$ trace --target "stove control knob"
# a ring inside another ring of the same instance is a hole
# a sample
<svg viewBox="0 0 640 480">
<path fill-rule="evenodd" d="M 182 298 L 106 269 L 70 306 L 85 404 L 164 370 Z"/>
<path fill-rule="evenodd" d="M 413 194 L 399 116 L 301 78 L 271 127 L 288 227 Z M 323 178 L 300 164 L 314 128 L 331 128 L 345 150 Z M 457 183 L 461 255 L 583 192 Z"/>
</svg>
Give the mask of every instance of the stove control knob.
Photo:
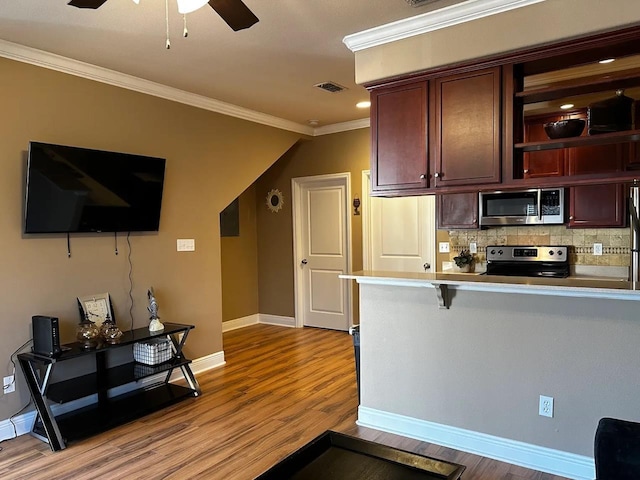
<svg viewBox="0 0 640 480">
<path fill-rule="evenodd" d="M 493 248 L 490 253 L 493 255 L 495 255 L 496 252 Z"/>
<path fill-rule="evenodd" d="M 562 250 L 558 250 L 557 253 L 559 256 L 562 256 L 563 254 Z"/>
<path fill-rule="evenodd" d="M 550 256 L 553 256 L 554 255 L 554 251 L 552 250 L 550 250 L 549 253 Z"/>
<path fill-rule="evenodd" d="M 498 254 L 501 255 L 503 254 L 503 250 L 498 250 Z"/>
</svg>

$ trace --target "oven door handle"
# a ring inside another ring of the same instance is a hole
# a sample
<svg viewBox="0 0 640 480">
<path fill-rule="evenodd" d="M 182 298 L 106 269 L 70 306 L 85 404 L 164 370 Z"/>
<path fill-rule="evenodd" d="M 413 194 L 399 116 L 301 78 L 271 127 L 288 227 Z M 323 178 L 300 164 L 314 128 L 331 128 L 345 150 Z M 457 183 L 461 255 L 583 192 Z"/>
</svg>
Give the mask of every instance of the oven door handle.
<svg viewBox="0 0 640 480">
<path fill-rule="evenodd" d="M 542 208 L 541 210 L 542 204 L 542 198 L 541 200 L 542 193 L 542 189 L 538 189 L 537 201 L 538 217 L 541 223 L 542 221 Z"/>
</svg>

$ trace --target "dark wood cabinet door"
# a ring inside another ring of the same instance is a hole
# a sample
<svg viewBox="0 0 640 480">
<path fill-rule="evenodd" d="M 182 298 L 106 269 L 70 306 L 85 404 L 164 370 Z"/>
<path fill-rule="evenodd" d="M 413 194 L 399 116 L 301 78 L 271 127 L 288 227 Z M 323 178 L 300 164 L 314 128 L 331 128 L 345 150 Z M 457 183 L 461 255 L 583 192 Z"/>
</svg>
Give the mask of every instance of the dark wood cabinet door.
<svg viewBox="0 0 640 480">
<path fill-rule="evenodd" d="M 434 186 L 448 186 L 495 183 L 500 181 L 500 172 L 501 148 L 500 143 L 501 113 L 501 87 L 500 66 L 433 80 L 431 120 L 431 146 L 433 165 Z"/>
<path fill-rule="evenodd" d="M 427 82 L 396 87 L 372 92 L 371 97 L 372 159 L 371 166 L 372 192 L 388 192 L 428 188 L 427 141 Z"/>
<path fill-rule="evenodd" d="M 626 224 L 625 188 L 619 184 L 579 186 L 570 188 L 569 228 L 581 228 L 621 227 Z M 629 144 L 611 144 L 569 148 L 565 150 L 567 174 L 572 175 L 621 171 L 628 161 L 629 151 Z M 586 111 L 578 117 L 586 118 Z M 586 127 L 583 136 L 588 135 Z"/>
<path fill-rule="evenodd" d="M 613 145 L 604 145 L 584 147 L 576 147 L 567 149 L 568 165 L 568 175 L 574 175 L 607 172 L 612 172 L 621 171 L 629 153 L 629 144 L 615 144 Z"/>
<path fill-rule="evenodd" d="M 626 216 L 625 193 L 623 185 L 617 184 L 607 185 L 590 185 L 571 187 L 570 192 L 570 208 L 569 227 L 595 228 L 610 227 L 621 227 L 625 225 Z"/>
<path fill-rule="evenodd" d="M 437 195 L 437 207 L 438 229 L 477 229 L 479 225 L 478 222 L 478 193 L 460 193 L 458 194 L 441 194 Z"/>
<path fill-rule="evenodd" d="M 557 149 L 533 152 L 525 152 L 523 155 L 523 178 L 535 178 L 564 175 L 564 169 L 565 155 L 563 149 Z M 548 137 L 544 129 L 544 124 L 550 122 L 561 120 L 564 117 L 557 115 L 552 116 L 538 116 L 525 119 L 524 138 L 524 142 L 530 142 L 548 140 Z"/>
</svg>

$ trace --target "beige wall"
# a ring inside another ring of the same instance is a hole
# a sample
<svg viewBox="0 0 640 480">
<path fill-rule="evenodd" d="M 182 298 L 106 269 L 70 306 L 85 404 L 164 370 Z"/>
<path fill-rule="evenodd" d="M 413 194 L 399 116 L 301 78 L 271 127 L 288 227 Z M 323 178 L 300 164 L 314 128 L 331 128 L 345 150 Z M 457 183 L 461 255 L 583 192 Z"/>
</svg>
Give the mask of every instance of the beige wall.
<svg viewBox="0 0 640 480">
<path fill-rule="evenodd" d="M 165 187 L 159 233 L 131 235 L 133 274 L 133 323 L 136 328 L 148 325 L 146 290 L 150 285 L 155 287 L 162 320 L 196 324 L 186 349 L 189 356 L 197 358 L 222 350 L 221 266 L 220 257 L 219 212 L 258 177 L 298 139 L 299 135 L 48 70 L 0 58 L 0 164 L 2 171 L 0 178 L 0 266 L 0 358 L 4 358 L 3 375 L 10 373 L 9 355 L 31 336 L 30 321 L 34 313 L 60 317 L 63 342 L 72 341 L 78 317 L 75 296 L 111 292 L 118 324 L 125 329 L 130 323 L 129 313 L 127 245 L 123 234 L 119 241 L 120 254 L 115 256 L 113 234 L 71 235 L 72 258 L 67 258 L 65 237 L 61 235 L 23 237 L 21 224 L 25 159 L 29 141 L 33 140 L 162 157 L 167 159 Z M 28 393 L 20 374 L 17 393 L 0 397 L 0 418 L 6 418 L 28 402 Z M 196 252 L 176 253 L 176 238 L 195 238 Z"/>
<path fill-rule="evenodd" d="M 351 172 L 351 193 L 361 195 L 361 171 L 369 169 L 370 151 L 370 130 L 367 128 L 317 137 L 310 141 L 300 141 L 260 178 L 256 184 L 256 197 L 258 228 L 259 276 L 259 313 L 291 317 L 295 315 L 294 296 L 293 243 L 291 192 L 291 178 L 333 173 Z M 352 216 L 352 258 L 354 271 L 362 270 L 362 257 L 361 216 Z M 266 194 L 275 187 L 284 194 L 284 207 L 277 213 L 273 213 L 266 208 Z M 357 294 L 354 293 L 354 321 L 357 322 Z"/>
<path fill-rule="evenodd" d="M 258 314 L 258 274 L 256 204 L 256 192 L 255 185 L 253 184 L 239 196 L 239 237 L 221 237 L 222 296 L 222 322 Z"/>
<path fill-rule="evenodd" d="M 637 302 L 630 301 L 558 297 L 522 294 L 456 291 L 449 310 L 438 309 L 435 292 L 424 288 L 360 285 L 361 315 L 362 406 L 374 409 L 592 457 L 594 434 L 598 420 L 605 416 L 640 421 L 637 405 L 640 387 L 634 380 L 640 367 Z M 538 395 L 554 396 L 554 418 L 538 416 Z"/>
<path fill-rule="evenodd" d="M 548 0 L 536 4 L 462 24 L 355 52 L 357 83 L 363 83 L 422 70 L 522 48 L 633 24 L 640 22 L 640 11 L 637 0 L 617 0 L 613 2 L 598 0 Z"/>
</svg>

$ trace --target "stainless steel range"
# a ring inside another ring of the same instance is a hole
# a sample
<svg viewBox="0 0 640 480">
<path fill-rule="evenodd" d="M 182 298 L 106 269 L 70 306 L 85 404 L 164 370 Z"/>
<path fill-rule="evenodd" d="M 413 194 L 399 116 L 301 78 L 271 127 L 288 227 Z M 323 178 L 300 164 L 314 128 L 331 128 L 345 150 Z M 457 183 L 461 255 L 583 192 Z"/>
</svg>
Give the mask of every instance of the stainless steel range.
<svg viewBox="0 0 640 480">
<path fill-rule="evenodd" d="M 540 277 L 565 278 L 570 272 L 567 246 L 488 246 L 486 254 L 487 264 L 486 275 L 494 275 Z"/>
</svg>

